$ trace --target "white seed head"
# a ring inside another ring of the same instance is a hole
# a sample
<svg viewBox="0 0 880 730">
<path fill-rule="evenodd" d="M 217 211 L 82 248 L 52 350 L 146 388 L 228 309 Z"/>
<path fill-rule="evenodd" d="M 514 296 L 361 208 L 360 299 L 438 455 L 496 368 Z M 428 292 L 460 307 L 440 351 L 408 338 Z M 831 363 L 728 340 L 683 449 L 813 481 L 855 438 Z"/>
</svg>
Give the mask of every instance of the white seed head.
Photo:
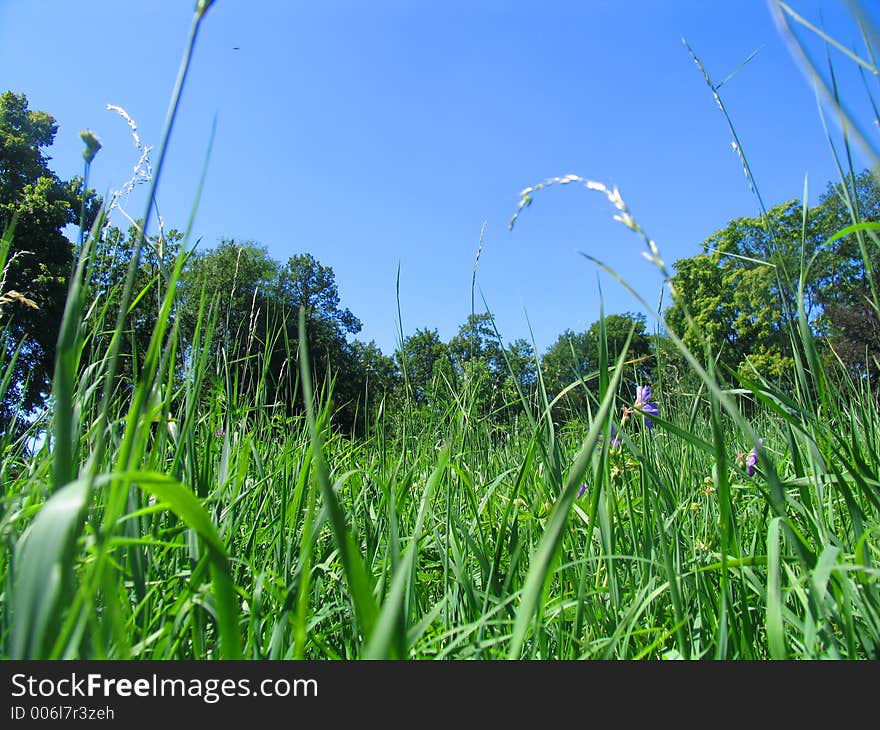
<svg viewBox="0 0 880 730">
<path fill-rule="evenodd" d="M 622 213 L 613 217 L 615 221 L 616 220 L 622 223 L 629 228 L 635 231 L 639 228 L 630 214 L 626 212 L 622 212 Z"/>
<path fill-rule="evenodd" d="M 617 210 L 626 211 L 627 207 L 621 196 L 617 187 L 615 186 L 612 191 L 608 192 L 608 199 L 619 209 Z"/>
</svg>

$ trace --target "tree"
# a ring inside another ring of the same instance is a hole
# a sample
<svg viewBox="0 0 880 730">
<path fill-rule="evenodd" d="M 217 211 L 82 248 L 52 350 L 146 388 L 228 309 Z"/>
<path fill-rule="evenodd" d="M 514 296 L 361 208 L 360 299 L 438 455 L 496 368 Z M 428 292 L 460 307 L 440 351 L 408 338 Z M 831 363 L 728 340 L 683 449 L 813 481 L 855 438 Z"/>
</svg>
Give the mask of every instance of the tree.
<svg viewBox="0 0 880 730">
<path fill-rule="evenodd" d="M 609 365 L 613 365 L 622 354 L 631 330 L 632 334 L 625 361 L 625 369 L 621 387 L 625 398 L 630 400 L 634 397 L 636 386 L 652 380 L 654 355 L 652 343 L 646 332 L 646 317 L 640 313 L 627 312 L 623 314 L 612 314 L 604 317 L 604 331 Z M 603 322 L 595 321 L 587 331 L 586 352 L 588 361 L 598 368 L 599 361 L 599 348 Z M 594 380 L 590 382 L 598 392 L 598 380 Z"/>
<path fill-rule="evenodd" d="M 675 262 L 673 282 L 673 303 L 664 314 L 669 326 L 697 356 L 716 358 L 729 372 L 750 374 L 752 366 L 766 377 L 778 377 L 790 370 L 792 363 L 788 325 L 797 317 L 801 246 L 808 257 L 818 250 L 818 236 L 812 227 L 802 236 L 803 211 L 797 200 L 770 209 L 765 218 L 738 218 L 702 242 L 702 254 Z M 811 317 L 818 292 L 816 278 L 805 283 L 805 308 Z"/>
<path fill-rule="evenodd" d="M 449 342 L 448 346 L 456 385 L 468 387 L 472 402 L 481 413 L 497 415 L 503 404 L 504 396 L 503 388 L 507 373 L 503 345 L 495 331 L 492 314 L 487 312 L 478 314 L 470 314 L 460 327 L 458 333 Z"/>
<path fill-rule="evenodd" d="M 787 327 L 793 316 L 792 312 L 783 308 L 785 302 L 773 294 L 777 280 L 773 268 L 759 263 L 746 264 L 716 251 L 676 262 L 673 282 L 675 302 L 665 313 L 667 324 L 697 356 L 702 356 L 708 346 L 708 356 L 719 361 L 729 372 L 749 374 L 752 366 L 766 377 L 775 378 L 790 370 L 793 363 Z"/>
<path fill-rule="evenodd" d="M 817 299 L 823 307 L 832 302 L 850 304 L 861 301 L 863 294 L 871 292 L 869 276 L 877 278 L 880 274 L 880 248 L 876 237 L 864 232 L 844 236 L 829 246 L 822 246 L 825 256 L 821 268 L 823 279 Z M 880 221 L 880 182 L 877 171 L 864 170 L 859 175 L 851 175 L 844 181 L 829 185 L 821 197 L 819 206 L 816 211 L 816 223 L 821 237 L 825 240 L 853 223 Z"/>
<path fill-rule="evenodd" d="M 270 257 L 266 248 L 250 241 L 241 243 L 225 238 L 217 247 L 193 257 L 186 269 L 181 290 L 183 330 L 191 337 L 199 320 L 203 292 L 217 307 L 217 326 L 211 346 L 218 366 L 231 369 L 241 397 L 279 404 L 289 413 L 302 412 L 304 407 L 299 380 L 299 313 L 301 306 L 305 312 L 305 329 L 311 379 L 316 391 L 320 392 L 333 381 L 334 422 L 342 429 L 352 429 L 363 395 L 362 384 L 366 376 L 365 365 L 357 357 L 367 353 L 375 361 L 375 353 L 370 347 L 354 348 L 346 338 L 360 330 L 362 323 L 347 309 L 341 308 L 338 290 L 332 268 L 321 264 L 310 254 L 296 254 L 283 265 Z"/>
<path fill-rule="evenodd" d="M 305 308 L 306 321 L 314 325 L 321 321 L 335 333 L 345 335 L 358 333 L 363 325 L 348 309 L 340 309 L 339 296 L 334 273 L 331 267 L 321 265 L 311 254 L 299 254 L 290 258 L 279 274 L 277 286 L 277 297 L 296 312 L 301 307 Z"/>
<path fill-rule="evenodd" d="M 801 306 L 815 333 L 841 345 L 841 351 L 858 358 L 850 362 L 856 369 L 864 364 L 866 352 L 861 346 L 873 346 L 867 330 L 858 326 L 861 316 L 871 316 L 872 309 L 863 307 L 873 296 L 868 268 L 880 269 L 879 241 L 866 241 L 866 234 L 849 235 L 829 243 L 833 234 L 856 221 L 878 220 L 880 213 L 880 188 L 876 177 L 866 170 L 837 185 L 830 185 L 815 209 L 805 212 L 797 199 L 773 207 L 761 218 L 736 218 L 703 242 L 701 254 L 675 262 L 674 301 L 664 314 L 668 324 L 698 356 L 704 354 L 704 346 L 728 371 L 753 376 L 753 368 L 768 378 L 780 378 L 793 367 L 790 330 Z"/>
<path fill-rule="evenodd" d="M 818 297 L 823 309 L 820 326 L 830 345 L 852 374 L 859 376 L 869 375 L 876 383 L 880 377 L 880 320 L 877 309 L 880 280 L 880 240 L 873 231 L 861 231 L 844 236 L 834 243 L 828 254 L 830 274 Z M 823 235 L 830 236 L 854 223 L 880 221 L 880 182 L 876 173 L 866 170 L 858 175 L 851 175 L 843 182 L 829 186 L 822 198 L 819 213 Z"/>
<path fill-rule="evenodd" d="M 278 264 L 270 257 L 266 248 L 251 241 L 240 242 L 223 238 L 215 248 L 194 254 L 187 263 L 181 279 L 179 312 L 182 333 L 187 349 L 193 344 L 197 326 L 208 321 L 209 312 L 213 311 L 216 322 L 212 340 L 209 346 L 218 374 L 229 366 L 241 391 L 254 397 L 262 379 L 263 365 L 260 360 L 268 348 L 276 305 L 272 291 L 278 272 Z"/>
<path fill-rule="evenodd" d="M 851 373 L 857 376 L 868 375 L 875 384 L 880 380 L 880 321 L 867 293 L 864 297 L 849 304 L 833 302 L 827 306 L 825 314 L 833 333 L 829 341 L 830 346 Z"/>
<path fill-rule="evenodd" d="M 559 396 L 572 384 L 587 378 L 594 366 L 589 357 L 589 335 L 585 332 L 576 333 L 567 327 L 547 350 L 541 360 L 541 373 L 549 403 Z M 582 413 L 587 405 L 587 394 L 582 386 L 577 386 L 567 392 L 557 409 L 565 417 Z"/>
<path fill-rule="evenodd" d="M 466 361 L 480 358 L 486 361 L 490 372 L 497 374 L 504 371 L 503 348 L 492 325 L 492 315 L 488 313 L 468 315 L 466 321 L 460 326 L 459 333 L 449 341 L 449 350 L 452 361 L 462 369 Z"/>
<path fill-rule="evenodd" d="M 536 355 L 533 345 L 528 341 L 522 338 L 518 338 L 507 345 L 505 349 L 506 363 L 506 374 L 505 381 L 515 390 L 517 385 L 522 390 L 524 395 L 528 397 L 536 389 L 538 369 Z"/>
<path fill-rule="evenodd" d="M 433 383 L 436 368 L 445 361 L 449 361 L 449 351 L 436 329 L 417 329 L 414 334 L 406 337 L 394 355 L 398 368 L 403 374 L 408 392 L 417 405 L 426 405 L 434 391 Z"/>
<path fill-rule="evenodd" d="M 588 406 L 590 395 L 597 396 L 599 387 L 598 370 L 600 363 L 599 350 L 602 327 L 602 319 L 591 324 L 587 331 L 578 334 L 567 328 L 544 354 L 541 365 L 543 378 L 548 397 L 551 401 L 572 384 L 582 381 L 581 385 L 575 387 L 567 392 L 558 409 L 564 417 L 582 414 Z M 623 375 L 621 388 L 623 397 L 629 400 L 634 394 L 636 386 L 650 380 L 653 372 L 653 350 L 650 339 L 645 330 L 645 317 L 641 314 L 627 312 L 623 314 L 614 314 L 603 317 L 608 364 L 613 365 L 621 354 L 632 329 L 633 333 L 626 357 L 626 369 Z"/>
<path fill-rule="evenodd" d="M 6 91 L 0 97 L 0 230 L 8 232 L 12 226 L 12 241 L 5 267 L 0 274 L 0 362 L 9 367 L 18 351 L 13 367 L 11 386 L 0 400 L 0 431 L 19 408 L 26 414 L 41 404 L 49 391 L 54 369 L 56 343 L 74 257 L 74 248 L 63 232 L 68 225 L 80 223 L 82 183 L 80 178 L 62 182 L 48 166 L 50 158 L 43 151 L 53 144 L 59 125 L 47 112 L 29 110 L 26 95 Z M 86 227 L 94 219 L 99 201 L 92 191 L 86 191 Z"/>
<path fill-rule="evenodd" d="M 347 336 L 357 334 L 362 328 L 360 320 L 347 309 L 340 308 L 340 301 L 334 273 L 331 267 L 322 265 L 311 254 L 299 254 L 294 256 L 279 270 L 275 286 L 270 291 L 284 313 L 289 325 L 289 338 L 292 343 L 299 340 L 298 321 L 300 308 L 304 309 L 307 344 L 313 373 L 322 379 L 330 369 L 346 376 L 339 379 L 336 388 L 336 396 L 343 402 L 349 402 L 354 395 L 350 387 L 350 360 L 347 356 Z"/>
<path fill-rule="evenodd" d="M 399 391 L 401 382 L 401 376 L 394 359 L 384 354 L 374 341 L 366 343 L 356 339 L 348 347 L 353 362 L 349 369 L 353 373 L 352 384 L 352 395 L 360 405 L 360 409 L 367 418 L 374 416 L 383 402 L 394 398 Z M 355 432 L 362 432 L 360 420 L 356 425 Z"/>
<path fill-rule="evenodd" d="M 316 387 L 334 380 L 332 392 L 335 424 L 346 431 L 355 430 L 356 417 L 364 396 L 360 383 L 366 375 L 346 337 L 361 331 L 361 322 L 349 309 L 340 307 L 340 300 L 333 269 L 318 262 L 310 253 L 293 255 L 280 270 L 272 293 L 280 308 L 288 328 L 287 339 L 293 343 L 298 343 L 300 335 L 298 323 L 300 307 L 305 311 L 305 333 L 310 361 L 310 368 Z"/>
<path fill-rule="evenodd" d="M 181 249 L 183 234 L 174 228 L 144 239 L 133 289 L 134 302 L 130 305 L 126 320 L 125 335 L 120 344 L 120 378 L 133 382 L 140 360 L 147 351 L 170 281 L 171 273 Z M 93 265 L 87 268 L 90 277 L 87 283 L 89 295 L 99 306 L 92 308 L 93 316 L 105 316 L 104 325 L 93 329 L 83 360 L 91 363 L 103 355 L 109 342 L 109 331 L 114 325 L 129 264 L 135 252 L 141 221 L 129 227 L 127 233 L 114 226 L 108 228 L 94 241 L 91 255 Z M 172 316 L 177 316 L 177 306 L 172 311 Z"/>
</svg>

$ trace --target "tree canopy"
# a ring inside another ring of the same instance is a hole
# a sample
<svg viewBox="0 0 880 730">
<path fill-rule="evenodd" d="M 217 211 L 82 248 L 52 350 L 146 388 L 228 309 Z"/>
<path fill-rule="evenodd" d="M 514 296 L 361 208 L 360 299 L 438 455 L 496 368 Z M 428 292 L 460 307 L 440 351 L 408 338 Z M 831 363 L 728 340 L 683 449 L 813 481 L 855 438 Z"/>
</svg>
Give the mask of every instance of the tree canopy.
<svg viewBox="0 0 880 730">
<path fill-rule="evenodd" d="M 390 357 L 374 343 L 355 339 L 363 327 L 359 318 L 343 305 L 333 269 L 305 251 L 278 262 L 261 243 L 222 238 L 214 248 L 188 252 L 171 315 L 180 334 L 179 367 L 201 356 L 214 363 L 213 380 L 205 384 L 206 397 L 230 386 L 256 404 L 270 404 L 288 415 L 301 412 L 299 311 L 304 311 L 309 373 L 317 390 L 330 389 L 334 425 L 359 434 L 377 413 L 401 408 L 404 401 L 437 413 L 464 404 L 500 425 L 517 416 L 523 403 L 540 408 L 542 384 L 550 401 L 562 395 L 553 414 L 561 419 L 580 415 L 596 401 L 601 363 L 600 342 L 606 346 L 607 365 L 613 365 L 631 334 L 620 395 L 630 401 L 638 388 L 661 376 L 681 384 L 692 372 L 668 336 L 648 336 L 643 314 L 630 312 L 605 316 L 580 333 L 567 327 L 542 355 L 523 338 L 505 344 L 490 312 L 471 313 L 447 342 L 429 325 L 405 337 Z M 742 375 L 782 379 L 793 369 L 791 325 L 801 309 L 832 360 L 838 358 L 857 376 L 880 377 L 880 323 L 876 274 L 880 269 L 880 240 L 874 231 L 856 228 L 835 236 L 850 224 L 880 221 L 880 182 L 868 169 L 829 186 L 813 210 L 794 199 L 775 206 L 759 216 L 735 218 L 703 241 L 695 255 L 674 262 L 673 302 L 663 314 L 667 325 L 695 354 L 713 359 L 733 382 Z M 63 233 L 68 226 L 91 222 L 101 201 L 78 177 L 63 182 L 50 170 L 48 152 L 59 126 L 48 113 L 29 109 L 26 96 L 7 91 L 0 96 L 0 221 L 10 247 L 0 273 L 0 362 L 10 375 L 0 397 L 0 432 L 15 412 L 27 414 L 45 401 L 53 375 L 56 341 L 77 247 Z M 185 242 L 177 229 L 145 237 L 134 282 L 134 301 L 126 310 L 120 379 L 136 380 L 139 354 L 144 352 L 155 328 L 172 266 Z M 118 310 L 122 284 L 139 239 L 137 222 L 125 231 L 109 225 L 95 240 L 87 285 L 93 313 Z M 83 363 L 99 359 L 105 350 L 106 328 L 98 326 L 86 340 Z"/>
<path fill-rule="evenodd" d="M 788 325 L 802 307 L 816 334 L 824 337 L 850 367 L 858 369 L 878 353 L 877 342 L 870 334 L 877 329 L 870 274 L 880 260 L 877 244 L 863 231 L 832 240 L 834 235 L 855 221 L 877 220 L 880 213 L 880 186 L 869 170 L 827 188 L 815 209 L 805 211 L 801 202 L 794 200 L 773 207 L 762 217 L 736 218 L 703 242 L 701 254 L 676 261 L 673 281 L 674 303 L 664 312 L 667 323 L 694 352 L 716 358 L 727 372 L 778 378 L 790 371 L 793 364 Z"/>
<path fill-rule="evenodd" d="M 598 393 L 598 370 L 600 366 L 599 347 L 602 324 L 597 320 L 585 331 L 577 333 L 569 329 L 565 330 L 542 357 L 542 374 L 548 398 L 552 400 L 572 384 L 581 381 L 581 385 L 573 388 L 567 393 L 560 409 L 563 414 L 582 413 L 588 404 L 589 395 Z M 626 359 L 627 363 L 622 383 L 625 397 L 634 394 L 636 386 L 651 379 L 653 373 L 651 340 L 647 334 L 644 315 L 630 312 L 607 315 L 604 319 L 604 326 L 608 363 L 613 364 L 621 354 L 632 329 L 633 333 Z"/>
<path fill-rule="evenodd" d="M 368 377 L 375 383 L 390 387 L 389 360 L 382 359 L 374 344 L 349 342 L 348 337 L 360 331 L 361 323 L 348 309 L 341 306 L 333 269 L 322 264 L 309 254 L 296 254 L 283 264 L 271 257 L 265 247 L 252 241 L 237 242 L 233 239 L 223 239 L 216 247 L 193 255 L 185 268 L 181 284 L 180 316 L 186 339 L 191 339 L 199 322 L 207 321 L 209 311 L 213 311 L 216 323 L 211 347 L 215 361 L 235 374 L 237 387 L 255 397 L 280 405 L 289 413 L 303 409 L 302 394 L 298 384 L 299 309 L 304 308 L 309 367 L 315 386 L 320 389 L 335 381 L 333 388 L 337 425 L 351 429 L 362 398 L 363 384 Z"/>
<path fill-rule="evenodd" d="M 74 246 L 64 233 L 66 226 L 80 224 L 82 179 L 77 177 L 63 182 L 50 168 L 46 151 L 53 143 L 59 126 L 49 113 L 29 109 L 26 95 L 7 91 L 0 95 L 0 230 L 11 234 L 11 245 L 0 278 L 0 360 L 13 371 L 10 385 L 0 400 L 0 424 L 5 424 L 17 409 L 26 414 L 42 403 L 49 389 L 54 369 L 56 342 L 74 258 Z M 86 197 L 87 227 L 93 218 L 99 201 L 91 190 Z"/>
</svg>

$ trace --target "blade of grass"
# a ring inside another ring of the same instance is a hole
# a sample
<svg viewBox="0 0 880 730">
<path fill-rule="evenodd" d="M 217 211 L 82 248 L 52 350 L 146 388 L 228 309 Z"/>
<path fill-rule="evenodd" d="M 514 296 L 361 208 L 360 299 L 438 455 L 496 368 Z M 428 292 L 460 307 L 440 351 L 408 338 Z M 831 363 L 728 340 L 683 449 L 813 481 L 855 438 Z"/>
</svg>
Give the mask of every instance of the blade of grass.
<svg viewBox="0 0 880 730">
<path fill-rule="evenodd" d="M 331 527 L 343 564 L 344 571 L 356 614 L 364 636 L 367 641 L 372 634 L 378 611 L 372 592 L 371 582 L 359 551 L 347 527 L 344 514 L 331 485 L 323 447 L 323 438 L 317 424 L 310 369 L 306 333 L 305 308 L 299 307 L 299 361 L 305 407 L 311 435 L 314 467 L 325 505 L 328 510 Z"/>
<path fill-rule="evenodd" d="M 631 330 L 620 356 L 608 389 L 585 438 L 571 465 L 560 495 L 540 542 L 532 557 L 519 605 L 516 611 L 515 623 L 507 655 L 507 659 L 520 659 L 529 625 L 539 605 L 568 520 L 570 510 L 580 486 L 581 480 L 589 465 L 600 434 L 604 432 L 605 424 L 610 412 L 623 371 L 622 365 L 633 334 Z"/>
</svg>

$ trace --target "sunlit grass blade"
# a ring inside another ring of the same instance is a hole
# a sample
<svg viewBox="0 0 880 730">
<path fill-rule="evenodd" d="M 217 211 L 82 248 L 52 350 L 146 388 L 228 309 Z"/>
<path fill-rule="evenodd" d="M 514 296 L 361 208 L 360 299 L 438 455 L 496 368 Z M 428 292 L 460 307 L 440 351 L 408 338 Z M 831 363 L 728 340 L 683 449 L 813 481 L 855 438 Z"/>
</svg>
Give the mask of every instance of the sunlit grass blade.
<svg viewBox="0 0 880 730">
<path fill-rule="evenodd" d="M 788 654 L 785 639 L 785 633 L 783 621 L 783 598 L 781 585 L 780 518 L 776 517 L 772 519 L 768 527 L 767 538 L 767 585 L 765 621 L 770 658 L 779 660 L 786 659 Z"/>
<path fill-rule="evenodd" d="M 418 544 L 422 537 L 424 523 L 428 508 L 446 469 L 449 458 L 449 451 L 447 446 L 440 453 L 437 465 L 428 480 L 422 495 L 414 529 L 402 561 L 397 567 L 389 593 L 384 602 L 377 618 L 375 628 L 364 650 L 364 659 L 408 658 L 405 653 L 409 628 L 404 621 L 404 605 L 407 593 L 411 589 L 417 564 Z"/>
<path fill-rule="evenodd" d="M 632 335 L 632 330 L 618 359 L 614 374 L 585 439 L 571 465 L 545 531 L 538 546 L 532 555 L 520 602 L 517 607 L 515 623 L 507 655 L 509 659 L 520 659 L 528 629 L 540 602 L 567 523 L 572 504 L 579 489 L 582 478 L 587 469 L 600 435 L 604 432 L 605 425 L 616 396 L 616 392 L 623 370 L 622 366 Z"/>
<path fill-rule="evenodd" d="M 214 595 L 214 608 L 216 613 L 220 638 L 221 657 L 227 659 L 242 659 L 241 640 L 238 623 L 239 613 L 233 582 L 230 576 L 226 549 L 211 518 L 195 495 L 177 480 L 164 474 L 139 472 L 117 474 L 117 477 L 127 483 L 133 483 L 159 500 L 181 520 L 204 540 L 208 548 Z"/>
<path fill-rule="evenodd" d="M 809 81 L 818 89 L 831 107 L 837 111 L 842 125 L 855 137 L 863 149 L 871 158 L 875 165 L 880 164 L 880 148 L 874 143 L 858 121 L 856 117 L 829 88 L 805 46 L 796 35 L 789 22 L 789 18 L 802 25 L 842 52 L 860 66 L 865 67 L 865 62 L 836 41 L 797 14 L 785 3 L 778 0 L 769 0 L 770 9 L 780 32 L 787 42 L 791 52 L 800 65 Z M 876 68 L 869 64 L 867 69 L 876 74 Z"/>
<path fill-rule="evenodd" d="M 74 393 L 78 373 L 83 337 L 82 321 L 84 306 L 84 294 L 83 277 L 95 238 L 99 233 L 104 221 L 103 210 L 97 217 L 91 232 L 82 245 L 76 266 L 71 276 L 60 327 L 56 350 L 56 360 L 53 378 L 52 395 L 55 400 L 53 423 L 53 486 L 56 490 L 74 480 L 77 468 L 75 462 L 78 450 L 74 435 L 78 433 L 77 410 L 74 406 Z"/>
<path fill-rule="evenodd" d="M 312 388 L 306 330 L 305 309 L 299 308 L 299 360 L 302 388 L 311 436 L 315 474 L 329 517 L 334 537 L 342 559 L 345 575 L 355 609 L 364 637 L 371 637 L 378 611 L 372 592 L 372 586 L 358 548 L 355 544 L 347 527 L 344 514 L 331 485 L 324 455 L 322 434 L 318 427 Z"/>
<path fill-rule="evenodd" d="M 42 508 L 32 524 L 19 540 L 15 550 L 12 607 L 13 618 L 10 657 L 18 659 L 45 659 L 54 640 L 52 632 L 71 588 L 74 550 L 88 503 L 89 485 L 87 479 L 79 479 L 55 491 Z"/>
</svg>

